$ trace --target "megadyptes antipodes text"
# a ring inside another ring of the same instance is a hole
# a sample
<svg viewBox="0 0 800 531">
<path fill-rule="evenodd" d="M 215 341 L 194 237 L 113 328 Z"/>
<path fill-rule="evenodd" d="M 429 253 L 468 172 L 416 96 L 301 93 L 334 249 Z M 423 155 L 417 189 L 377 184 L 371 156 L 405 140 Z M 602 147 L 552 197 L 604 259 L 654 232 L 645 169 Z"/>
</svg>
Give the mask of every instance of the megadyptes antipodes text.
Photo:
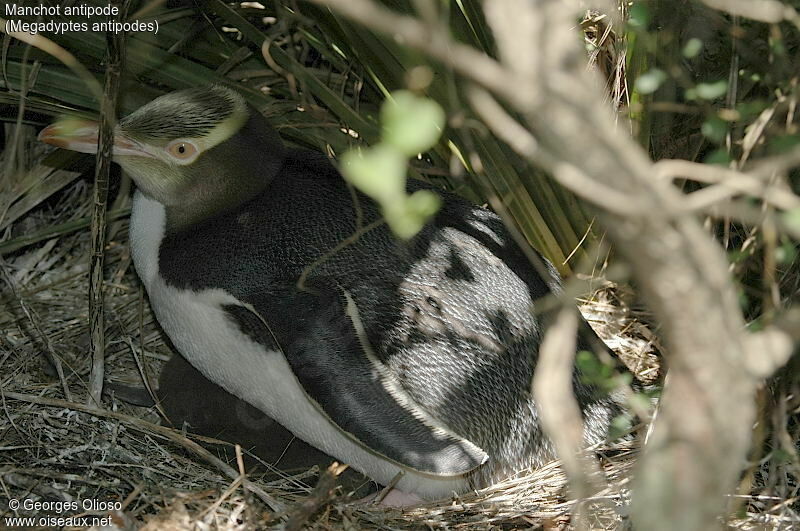
<svg viewBox="0 0 800 531">
<path fill-rule="evenodd" d="M 302 439 L 386 485 L 403 471 L 396 488 L 431 500 L 484 485 L 525 468 L 539 466 L 555 456 L 541 429 L 530 388 L 543 328 L 532 310 L 536 300 L 558 288 L 555 273 L 545 279 L 536 272 L 495 214 L 444 191 L 441 211 L 410 242 L 400 242 L 382 225 L 334 253 L 329 252 L 356 231 L 360 213 L 364 226 L 381 217 L 377 206 L 363 195 L 354 196 L 325 155 L 285 147 L 276 132 L 238 93 L 221 85 L 177 91 L 157 98 L 120 121 L 115 134 L 114 158 L 138 184 L 129 228 L 133 259 L 158 321 L 179 351 L 212 381 L 273 417 Z M 576 377 L 574 388 L 585 417 L 585 440 L 590 443 L 602 440 L 616 407 Z M 41 140 L 75 151 L 96 152 L 98 124 L 73 120 L 45 128 Z M 432 187 L 411 180 L 408 191 Z M 303 290 L 297 280 L 312 263 Z"/>
</svg>

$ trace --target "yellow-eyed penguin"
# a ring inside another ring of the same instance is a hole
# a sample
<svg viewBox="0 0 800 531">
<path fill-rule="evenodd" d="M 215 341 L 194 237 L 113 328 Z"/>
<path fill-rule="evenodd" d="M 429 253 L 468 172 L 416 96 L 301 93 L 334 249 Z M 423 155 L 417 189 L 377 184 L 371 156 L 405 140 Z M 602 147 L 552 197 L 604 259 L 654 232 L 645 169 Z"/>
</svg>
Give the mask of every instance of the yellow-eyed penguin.
<svg viewBox="0 0 800 531">
<path fill-rule="evenodd" d="M 173 92 L 157 98 L 120 121 L 115 134 L 113 157 L 137 183 L 130 225 L 131 254 L 158 321 L 179 351 L 209 379 L 271 416 L 302 439 L 385 485 L 403 471 L 396 489 L 430 500 L 486 485 L 528 467 L 536 467 L 555 457 L 550 443 L 542 432 L 530 388 L 542 334 L 541 323 L 532 311 L 537 299 L 560 288 L 556 273 L 542 279 L 493 213 L 440 190 L 444 206 L 410 242 L 397 241 L 384 225 L 369 231 L 337 252 L 329 252 L 356 231 L 359 211 L 364 226 L 381 217 L 378 208 L 367 196 L 353 195 L 325 155 L 285 147 L 276 132 L 236 91 L 217 85 Z M 575 372 L 574 389 L 586 420 L 586 443 L 602 441 L 617 407 L 583 383 Z M 71 120 L 46 127 L 39 139 L 75 151 L 96 152 L 98 125 L 93 122 Z M 310 265 L 304 290 L 298 289 L 298 279 Z M 432 187 L 412 179 L 408 191 Z"/>
</svg>

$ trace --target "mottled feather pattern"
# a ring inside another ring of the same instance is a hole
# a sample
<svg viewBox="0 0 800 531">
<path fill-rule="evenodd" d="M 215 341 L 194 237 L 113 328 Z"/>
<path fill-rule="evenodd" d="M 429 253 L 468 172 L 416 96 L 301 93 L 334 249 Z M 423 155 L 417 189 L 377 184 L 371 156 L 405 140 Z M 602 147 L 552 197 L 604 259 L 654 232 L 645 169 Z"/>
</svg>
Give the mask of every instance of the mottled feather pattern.
<svg viewBox="0 0 800 531">
<path fill-rule="evenodd" d="M 404 390 L 430 417 L 484 450 L 491 459 L 473 475 L 474 485 L 483 485 L 529 466 L 539 466 L 554 456 L 552 446 L 542 434 L 529 386 L 543 331 L 531 310 L 537 299 L 558 288 L 558 277 L 541 278 L 511 240 L 497 215 L 440 190 L 446 200 L 438 216 L 407 244 L 396 240 L 384 225 L 363 235 L 355 244 L 335 253 L 310 272 L 307 292 L 298 292 L 295 285 L 303 269 L 357 229 L 353 197 L 336 170 L 322 154 L 292 150 L 266 190 L 237 210 L 166 235 L 160 250 L 160 270 L 168 284 L 184 288 L 220 287 L 258 310 L 307 390 L 334 418 L 368 418 L 371 403 L 359 403 L 340 386 L 362 386 L 352 372 L 365 369 L 348 349 L 359 348 L 351 326 L 341 313 L 344 291 L 351 295 L 366 329 L 369 345 Z M 587 417 L 586 441 L 592 443 L 602 440 L 618 406 L 581 383 L 576 373 L 573 387 Z M 359 194 L 364 226 L 380 216 L 374 203 Z M 411 180 L 410 191 L 431 186 Z M 339 350 L 318 355 L 317 351 L 326 345 Z M 404 441 L 397 451 L 415 451 Z M 370 432 L 368 420 L 356 429 Z M 368 381 L 375 375 L 359 374 Z M 588 345 L 581 337 L 578 348 Z M 249 249 L 246 261 L 241 249 Z"/>
</svg>

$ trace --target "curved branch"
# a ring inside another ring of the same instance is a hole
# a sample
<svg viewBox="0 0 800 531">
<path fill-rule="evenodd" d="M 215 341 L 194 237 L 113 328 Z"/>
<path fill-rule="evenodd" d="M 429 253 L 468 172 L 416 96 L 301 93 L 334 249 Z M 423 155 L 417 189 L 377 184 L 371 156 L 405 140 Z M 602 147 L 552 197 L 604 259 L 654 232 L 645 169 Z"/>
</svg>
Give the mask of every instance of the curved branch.
<svg viewBox="0 0 800 531">
<path fill-rule="evenodd" d="M 777 208 L 787 210 L 800 207 L 800 198 L 789 190 L 767 181 L 776 174 L 789 169 L 800 162 L 800 149 L 786 154 L 760 161 L 752 166 L 745 172 L 718 166 L 677 159 L 663 159 L 654 164 L 657 179 L 687 178 L 699 182 L 716 184 L 688 195 L 688 211 L 702 210 L 740 194 L 747 194 L 759 198 Z"/>
</svg>

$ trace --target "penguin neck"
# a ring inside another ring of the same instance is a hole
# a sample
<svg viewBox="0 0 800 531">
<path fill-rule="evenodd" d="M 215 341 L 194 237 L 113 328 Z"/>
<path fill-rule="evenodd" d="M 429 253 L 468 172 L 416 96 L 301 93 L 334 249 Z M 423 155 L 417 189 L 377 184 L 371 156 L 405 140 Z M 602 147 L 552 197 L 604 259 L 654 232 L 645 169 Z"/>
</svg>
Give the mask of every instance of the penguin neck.
<svg viewBox="0 0 800 531">
<path fill-rule="evenodd" d="M 165 205 L 165 212 L 166 221 L 165 226 L 165 234 L 169 235 L 190 230 L 195 226 L 205 221 L 215 217 L 235 210 L 264 191 L 265 187 L 243 187 L 235 193 L 227 195 L 218 195 L 210 201 L 201 199 L 176 205 Z"/>
</svg>

